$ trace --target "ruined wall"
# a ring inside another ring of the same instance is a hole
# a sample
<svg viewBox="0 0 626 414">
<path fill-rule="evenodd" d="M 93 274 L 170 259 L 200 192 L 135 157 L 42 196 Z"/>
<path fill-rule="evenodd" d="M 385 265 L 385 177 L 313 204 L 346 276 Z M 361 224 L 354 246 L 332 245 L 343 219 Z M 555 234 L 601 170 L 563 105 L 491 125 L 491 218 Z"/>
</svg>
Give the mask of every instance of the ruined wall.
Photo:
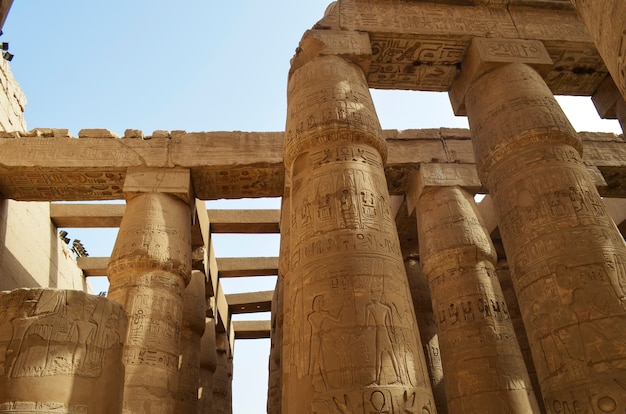
<svg viewBox="0 0 626 414">
<path fill-rule="evenodd" d="M 0 290 L 10 290 L 20 287 L 53 287 L 65 289 L 87 290 L 87 283 L 77 266 L 73 254 L 57 235 L 57 230 L 50 220 L 50 210 L 49 203 L 31 202 L 19 202 L 0 199 Z M 11 72 L 8 62 L 0 57 L 0 129 L 7 131 L 26 131 L 26 124 L 24 114 L 26 99 Z"/>
</svg>

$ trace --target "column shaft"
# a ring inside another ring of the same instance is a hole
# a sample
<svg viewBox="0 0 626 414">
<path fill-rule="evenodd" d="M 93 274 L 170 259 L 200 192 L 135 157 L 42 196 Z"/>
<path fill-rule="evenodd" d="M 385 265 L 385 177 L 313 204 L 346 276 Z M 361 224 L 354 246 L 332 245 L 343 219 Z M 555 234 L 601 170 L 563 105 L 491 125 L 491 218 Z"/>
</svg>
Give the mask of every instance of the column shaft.
<svg viewBox="0 0 626 414">
<path fill-rule="evenodd" d="M 199 393 L 200 414 L 213 414 L 213 394 L 214 374 L 216 370 L 217 364 L 216 337 L 215 328 L 215 320 L 212 318 L 206 318 L 204 334 L 201 341 L 200 368 L 200 373 L 201 389 Z"/>
<path fill-rule="evenodd" d="M 430 290 L 427 278 L 422 271 L 420 264 L 416 257 L 409 256 L 405 261 L 405 265 L 421 340 L 422 342 L 433 393 L 438 414 L 448 414 L 447 400 L 445 391 L 444 374 L 437 331 L 437 326 L 435 316 L 433 311 Z"/>
<path fill-rule="evenodd" d="M 141 413 L 173 413 L 177 387 L 180 338 L 183 305 L 182 292 L 189 280 L 191 268 L 191 247 L 190 240 L 191 224 L 189 204 L 179 199 L 162 193 L 142 193 L 128 200 L 110 262 L 108 275 L 110 282 L 109 298 L 121 304 L 129 315 L 128 335 L 124 351 L 124 362 L 126 369 L 124 400 L 124 412 Z"/>
<path fill-rule="evenodd" d="M 195 414 L 199 412 L 198 392 L 200 385 L 200 363 L 201 341 L 205 328 L 206 305 L 205 300 L 205 276 L 203 272 L 192 269 L 190 282 L 183 293 L 183 306 L 180 351 L 181 356 L 178 383 L 178 391 L 174 413 L 184 413 Z"/>
<path fill-rule="evenodd" d="M 233 357 L 230 350 L 230 345 L 228 342 L 228 337 L 226 333 L 216 333 L 217 350 L 216 369 L 213 378 L 213 397 L 212 402 L 213 410 L 212 414 L 232 414 L 232 388 L 233 366 Z"/>
<path fill-rule="evenodd" d="M 435 412 L 433 400 L 412 305 L 383 169 L 384 141 L 363 72 L 359 67 L 335 55 L 313 58 L 291 74 L 288 90 L 288 116 L 285 146 L 285 162 L 291 181 L 290 289 L 289 296 L 293 329 L 290 333 L 294 345 L 288 369 L 290 376 L 284 390 L 288 395 L 287 413 L 322 412 Z"/>
<path fill-rule="evenodd" d="M 434 309 L 438 323 L 438 333 L 444 372 L 448 373 L 445 382 L 449 413 L 540 413 L 537 404 L 494 267 L 496 253 L 482 221 L 479 217 L 472 195 L 459 187 L 432 187 L 424 190 L 418 200 L 416 208 L 420 246 L 420 257 L 424 272 L 428 277 Z"/>
<path fill-rule="evenodd" d="M 524 63 L 498 66 L 472 83 L 465 102 L 471 127 L 479 172 L 492 196 L 524 323 L 528 334 L 546 408 L 550 413 L 579 412 L 602 413 L 624 412 L 626 407 L 626 316 L 624 305 L 626 282 L 626 245 L 605 209 L 580 155 L 581 145 L 574 131 L 540 75 Z"/>
</svg>

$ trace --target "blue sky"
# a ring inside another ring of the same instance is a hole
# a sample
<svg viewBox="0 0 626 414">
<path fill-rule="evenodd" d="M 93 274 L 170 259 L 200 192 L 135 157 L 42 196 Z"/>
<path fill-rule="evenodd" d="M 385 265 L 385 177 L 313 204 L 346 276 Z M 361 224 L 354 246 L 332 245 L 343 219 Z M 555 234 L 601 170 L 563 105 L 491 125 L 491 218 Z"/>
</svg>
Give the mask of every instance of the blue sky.
<svg viewBox="0 0 626 414">
<path fill-rule="evenodd" d="M 107 128 L 122 136 L 125 129 L 142 129 L 146 135 L 157 129 L 197 131 L 283 131 L 285 123 L 287 74 L 290 60 L 303 33 L 322 17 L 328 2 L 320 0 L 291 1 L 283 0 L 236 0 L 230 1 L 184 0 L 177 2 L 158 0 L 112 0 L 108 2 L 30 0 L 15 2 L 4 27 L 2 41 L 8 41 L 15 57 L 11 63 L 12 70 L 27 97 L 26 120 L 29 129 L 37 127 L 68 128 L 76 136 L 82 128 Z M 465 118 L 454 117 L 446 94 L 407 92 L 372 91 L 383 129 L 396 129 L 468 126 Z M 265 413 L 268 340 L 237 341 L 235 353 L 234 414 Z M 216 256 L 272 256 L 278 254 L 278 237 L 215 236 Z M 589 99 L 569 99 L 560 100 L 578 130 L 621 132 L 616 121 L 600 121 Z M 114 241 L 115 230 L 80 232 L 71 228 L 69 237 L 81 239 L 91 256 L 109 256 Z M 279 208 L 279 200 L 254 200 L 243 203 L 224 202 L 212 203 L 211 208 Z M 257 290 L 272 289 L 273 278 L 255 280 Z M 231 292 L 250 288 L 252 281 L 226 285 Z"/>
</svg>

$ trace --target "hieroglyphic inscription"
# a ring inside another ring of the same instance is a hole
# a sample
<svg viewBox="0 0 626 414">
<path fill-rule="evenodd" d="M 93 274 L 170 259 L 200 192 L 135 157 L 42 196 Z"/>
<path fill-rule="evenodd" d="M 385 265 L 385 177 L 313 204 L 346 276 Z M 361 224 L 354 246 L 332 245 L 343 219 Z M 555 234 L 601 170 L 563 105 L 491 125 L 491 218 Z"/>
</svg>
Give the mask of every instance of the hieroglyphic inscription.
<svg viewBox="0 0 626 414">
<path fill-rule="evenodd" d="M 257 197 L 274 197 L 282 195 L 284 183 L 284 170 L 281 168 L 267 168 L 260 167 L 256 168 L 235 168 L 220 170 L 194 168 L 192 171 L 192 180 L 196 197 L 203 199 L 234 198 Z"/>
<path fill-rule="evenodd" d="M 89 295 L 83 292 L 46 289 L 20 289 L 0 294 L 0 412 L 23 412 L 28 409 L 37 412 L 58 412 L 75 413 L 92 412 L 104 413 L 121 409 L 123 372 L 121 361 L 127 318 L 121 306 L 105 298 Z M 111 382 L 119 385 L 119 387 L 110 386 Z M 92 396 L 93 390 L 101 395 Z M 31 398 L 44 398 L 39 402 Z"/>
<path fill-rule="evenodd" d="M 285 162 L 291 178 L 290 215 L 289 277 L 285 287 L 285 297 L 289 299 L 289 311 L 285 313 L 285 335 L 291 336 L 282 343 L 289 344 L 289 375 L 284 376 L 283 412 L 392 412 L 397 409 L 432 406 L 432 398 L 411 303 L 383 168 L 384 142 L 363 74 L 356 66 L 336 57 L 320 57 L 298 68 L 290 78 L 288 118 L 285 145 Z"/>
<path fill-rule="evenodd" d="M 420 2 L 401 2 L 391 7 L 388 3 L 370 0 L 351 0 L 342 2 L 340 6 L 341 23 L 344 29 L 377 32 L 423 34 L 434 36 L 441 35 L 445 36 L 461 34 L 485 37 L 491 36 L 495 37 L 512 38 L 518 37 L 518 32 L 506 8 L 468 7 Z"/>
<path fill-rule="evenodd" d="M 370 39 L 372 46 L 372 60 L 368 76 L 368 82 L 371 87 L 382 89 L 386 88 L 435 91 L 446 91 L 454 78 L 458 73 L 458 67 L 468 43 L 462 40 L 418 39 L 402 36 L 392 37 L 373 34 Z"/>
<path fill-rule="evenodd" d="M 592 44 L 584 44 L 569 42 L 549 40 L 543 42 L 554 64 L 552 70 L 546 75 L 545 80 L 548 86 L 555 95 L 592 95 L 603 81 L 608 72 L 598 52 Z"/>
<path fill-rule="evenodd" d="M 420 256 L 424 273 L 428 276 L 437 325 L 444 372 L 455 373 L 445 377 L 446 394 L 451 412 L 478 411 L 498 413 L 508 410 L 519 413 L 538 412 L 537 402 L 532 392 L 521 352 L 515 336 L 508 309 L 494 269 L 495 252 L 484 226 L 478 216 L 476 207 L 470 194 L 458 187 L 430 187 L 423 191 L 416 205 L 420 246 Z"/>
<path fill-rule="evenodd" d="M 4 197 L 25 200 L 78 200 L 117 199 L 121 198 L 121 191 L 124 179 L 124 173 L 118 172 L 79 172 L 75 171 L 54 173 L 39 171 L 26 171 L 22 174 L 0 175 L 0 186 Z"/>
<path fill-rule="evenodd" d="M 626 355 L 626 333 L 622 328 L 626 322 L 624 271 L 622 264 L 626 261 L 626 245 L 608 216 L 591 178 L 580 158 L 579 145 L 572 137 L 574 133 L 556 104 L 524 106 L 524 99 L 551 98 L 548 87 L 538 80 L 531 69 L 514 68 L 509 65 L 493 71 L 476 82 L 466 101 L 479 166 L 492 196 L 502 238 L 511 268 L 520 308 L 527 331 L 546 408 L 549 413 L 582 412 L 611 412 L 622 404 L 626 379 L 622 366 Z M 495 124 L 507 124 L 507 131 L 490 128 Z M 603 408 L 593 399 L 599 397 Z M 515 121 L 524 117 L 524 123 Z"/>
</svg>

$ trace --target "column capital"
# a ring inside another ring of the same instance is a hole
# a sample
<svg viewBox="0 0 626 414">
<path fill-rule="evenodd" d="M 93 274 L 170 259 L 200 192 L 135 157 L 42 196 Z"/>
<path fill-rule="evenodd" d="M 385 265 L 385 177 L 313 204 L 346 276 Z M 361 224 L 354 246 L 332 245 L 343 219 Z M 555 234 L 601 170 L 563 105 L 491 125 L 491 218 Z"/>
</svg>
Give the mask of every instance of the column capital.
<svg viewBox="0 0 626 414">
<path fill-rule="evenodd" d="M 337 30 L 316 30 L 312 29 L 305 32 L 301 40 L 294 56 L 291 60 L 290 76 L 298 69 L 313 59 L 320 56 L 335 55 L 343 58 L 357 65 L 367 74 L 371 65 L 372 51 L 369 36 L 366 32 Z"/>
<path fill-rule="evenodd" d="M 474 37 L 471 42 L 461 65 L 461 71 L 452 84 L 449 94 L 454 113 L 458 116 L 467 115 L 465 109 L 465 97 L 473 82 L 486 73 L 499 66 L 511 63 L 524 63 L 534 68 L 543 76 L 549 71 L 553 63 L 543 43 L 538 40 L 514 39 L 495 39 Z"/>
<path fill-rule="evenodd" d="M 417 171 L 413 171 L 410 181 L 410 186 L 406 195 L 407 199 L 407 205 L 409 213 L 413 211 L 420 197 L 427 188 L 438 187 L 446 187 L 459 186 L 474 194 L 480 192 L 483 188 L 482 182 L 479 178 L 478 173 L 474 164 L 442 164 L 436 163 L 428 164 L 422 163 Z"/>
<path fill-rule="evenodd" d="M 191 178 L 190 170 L 181 168 L 160 168 L 138 167 L 130 167 L 127 170 L 123 187 L 124 196 L 127 201 L 139 194 L 144 193 L 159 193 L 168 194 L 184 201 L 189 204 L 194 200 L 192 193 Z"/>
</svg>

